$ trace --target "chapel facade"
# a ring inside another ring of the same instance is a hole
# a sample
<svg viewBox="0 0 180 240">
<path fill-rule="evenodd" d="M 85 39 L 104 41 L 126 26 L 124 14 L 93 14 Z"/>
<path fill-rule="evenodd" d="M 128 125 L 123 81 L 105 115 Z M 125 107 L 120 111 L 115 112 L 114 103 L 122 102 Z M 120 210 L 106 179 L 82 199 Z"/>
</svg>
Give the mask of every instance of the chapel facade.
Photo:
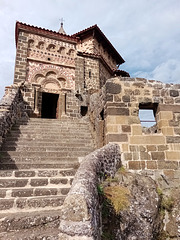
<svg viewBox="0 0 180 240">
<path fill-rule="evenodd" d="M 65 33 L 62 22 L 59 32 L 44 29 L 17 22 L 16 25 L 16 44 L 17 48 L 15 70 L 14 83 L 16 84 L 24 82 L 22 90 L 23 97 L 26 105 L 26 109 L 30 117 L 55 118 L 59 119 L 63 116 L 73 117 L 80 117 L 86 115 L 88 108 L 88 99 L 90 95 L 96 92 L 105 84 L 106 80 L 116 75 L 121 76 L 129 76 L 128 72 L 118 70 L 119 66 L 125 61 L 112 45 L 97 25 L 92 26 L 88 28 L 70 36 Z"/>
</svg>

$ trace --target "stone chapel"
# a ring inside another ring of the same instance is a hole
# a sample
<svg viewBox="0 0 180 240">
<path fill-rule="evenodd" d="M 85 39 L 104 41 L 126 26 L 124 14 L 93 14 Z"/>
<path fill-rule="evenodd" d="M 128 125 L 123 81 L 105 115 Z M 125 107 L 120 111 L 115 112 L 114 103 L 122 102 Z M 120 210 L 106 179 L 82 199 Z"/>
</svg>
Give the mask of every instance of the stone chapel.
<svg viewBox="0 0 180 240">
<path fill-rule="evenodd" d="M 31 26 L 17 21 L 16 26 L 16 40 L 17 50 L 14 83 L 25 81 L 23 97 L 26 102 L 26 109 L 31 117 L 54 118 L 60 119 L 64 115 L 74 117 L 84 116 L 87 112 L 88 95 L 98 91 L 104 84 L 106 80 L 114 76 L 129 76 L 128 72 L 118 70 L 119 66 L 125 61 L 116 50 L 97 25 L 92 26 L 70 36 L 65 33 L 62 22 L 59 32 L 56 32 L 37 27 Z"/>
</svg>

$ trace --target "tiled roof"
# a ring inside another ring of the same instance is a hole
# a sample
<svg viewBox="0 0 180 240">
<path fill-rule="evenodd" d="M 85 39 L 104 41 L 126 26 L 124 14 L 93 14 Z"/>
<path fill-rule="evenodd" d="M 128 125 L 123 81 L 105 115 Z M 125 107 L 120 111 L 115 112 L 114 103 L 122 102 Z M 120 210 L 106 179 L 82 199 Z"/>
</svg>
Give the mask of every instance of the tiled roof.
<svg viewBox="0 0 180 240">
<path fill-rule="evenodd" d="M 78 41 L 77 37 L 75 37 L 65 34 L 54 31 L 39 27 L 35 26 L 34 26 L 20 22 L 17 21 L 16 24 L 16 42 L 17 44 L 19 30 L 21 29 L 26 31 L 38 34 L 43 35 L 50 37 L 55 37 L 55 38 L 67 40 L 71 42 L 76 42 Z"/>
<path fill-rule="evenodd" d="M 124 60 L 114 47 L 104 34 L 97 25 L 98 24 L 94 25 L 79 32 L 72 35 L 70 36 L 74 37 L 85 38 L 88 33 L 94 34 L 95 32 L 96 37 L 99 38 L 100 42 L 102 42 L 110 52 L 115 58 L 118 62 L 120 64 L 124 63 L 125 62 Z"/>
</svg>

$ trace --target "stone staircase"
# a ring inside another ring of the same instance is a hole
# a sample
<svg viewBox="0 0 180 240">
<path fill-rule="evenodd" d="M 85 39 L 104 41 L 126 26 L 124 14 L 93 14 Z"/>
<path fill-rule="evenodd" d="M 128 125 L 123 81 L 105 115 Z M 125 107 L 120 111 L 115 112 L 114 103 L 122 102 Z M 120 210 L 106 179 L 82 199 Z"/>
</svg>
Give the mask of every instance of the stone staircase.
<svg viewBox="0 0 180 240">
<path fill-rule="evenodd" d="M 58 228 L 60 216 L 60 209 L 69 190 L 75 173 L 79 165 L 79 160 L 84 156 L 93 151 L 94 147 L 88 123 L 82 120 L 65 120 L 61 121 L 53 119 L 32 119 L 26 122 L 22 120 L 16 124 L 8 135 L 0 153 L 0 239 L 58 239 Z"/>
</svg>

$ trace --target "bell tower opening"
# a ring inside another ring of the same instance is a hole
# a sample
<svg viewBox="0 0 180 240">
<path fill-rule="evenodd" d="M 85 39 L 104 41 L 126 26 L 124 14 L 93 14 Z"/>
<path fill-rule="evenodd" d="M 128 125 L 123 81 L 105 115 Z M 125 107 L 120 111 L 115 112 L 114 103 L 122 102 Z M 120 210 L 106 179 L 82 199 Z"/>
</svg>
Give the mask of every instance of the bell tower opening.
<svg viewBox="0 0 180 240">
<path fill-rule="evenodd" d="M 57 117 L 57 104 L 59 96 L 59 94 L 55 94 L 43 92 L 42 95 L 42 103 L 41 114 L 41 118 L 47 118 L 56 119 Z"/>
</svg>

